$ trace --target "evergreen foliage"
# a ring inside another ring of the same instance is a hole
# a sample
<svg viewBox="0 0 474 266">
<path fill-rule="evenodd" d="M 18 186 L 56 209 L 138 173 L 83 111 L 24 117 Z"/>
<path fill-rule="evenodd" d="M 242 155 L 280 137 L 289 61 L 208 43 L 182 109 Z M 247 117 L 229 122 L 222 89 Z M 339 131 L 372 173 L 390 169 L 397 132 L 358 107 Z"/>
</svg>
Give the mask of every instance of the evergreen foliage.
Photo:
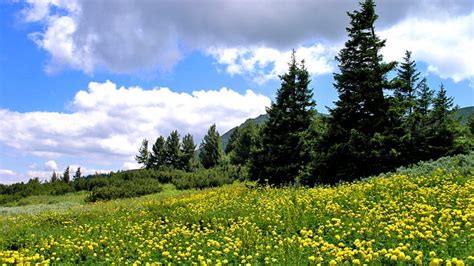
<svg viewBox="0 0 474 266">
<path fill-rule="evenodd" d="M 307 130 L 314 116 L 314 111 L 315 103 L 312 99 L 313 95 L 312 90 L 308 88 L 310 81 L 309 74 L 304 65 L 304 61 L 298 64 L 295 57 L 295 52 L 293 52 L 288 72 L 281 76 L 281 86 L 277 93 L 276 99 L 267 110 L 268 116 L 268 120 L 262 132 L 262 139 L 252 156 L 252 164 L 250 167 L 250 172 L 252 177 L 262 183 L 267 181 L 272 184 L 281 185 L 294 183 L 295 179 L 310 161 L 310 155 L 303 148 L 303 142 L 304 131 Z"/>
<path fill-rule="evenodd" d="M 222 147 L 221 139 L 219 133 L 216 129 L 216 125 L 214 123 L 209 129 L 202 142 L 200 145 L 200 150 L 199 157 L 200 161 L 204 168 L 208 169 L 209 168 L 217 166 L 221 162 L 223 154 Z"/>
<path fill-rule="evenodd" d="M 81 171 L 81 167 L 78 167 L 73 177 L 73 180 L 76 180 L 82 177 Z"/>
<path fill-rule="evenodd" d="M 148 140 L 144 139 L 142 141 L 141 147 L 139 148 L 139 152 L 135 157 L 136 162 L 143 165 L 143 168 L 145 168 L 149 166 L 149 157 L 148 144 Z"/>
<path fill-rule="evenodd" d="M 66 183 L 70 183 L 71 180 L 70 175 L 70 168 L 68 165 L 63 174 L 62 181 Z"/>
<path fill-rule="evenodd" d="M 196 145 L 195 145 L 193 137 L 191 134 L 186 134 L 183 138 L 181 146 L 181 169 L 182 169 L 186 171 L 191 171 L 193 167 L 193 165 L 195 154 Z"/>
<path fill-rule="evenodd" d="M 165 160 L 164 162 L 166 166 L 176 169 L 180 169 L 181 163 L 180 137 L 178 132 L 179 131 L 175 130 L 170 133 L 170 134 L 166 140 L 164 147 Z"/>
<path fill-rule="evenodd" d="M 361 9 L 348 14 L 351 20 L 350 25 L 347 30 L 349 37 L 336 59 L 339 63 L 340 72 L 334 75 L 335 87 L 339 94 L 339 99 L 335 104 L 335 108 L 330 110 L 331 115 L 328 120 L 328 129 L 319 146 L 320 152 L 319 159 L 315 162 L 314 173 L 317 182 L 326 182 L 333 183 L 339 180 L 353 180 L 361 176 L 368 176 L 390 168 L 394 155 L 397 153 L 391 142 L 395 138 L 386 133 L 393 127 L 389 112 L 389 103 L 384 96 L 384 90 L 391 87 L 386 77 L 387 73 L 395 67 L 395 62 L 385 63 L 379 49 L 384 47 L 385 41 L 379 39 L 375 32 L 374 24 L 377 18 L 375 11 L 375 3 L 371 0 L 366 0 L 361 4 Z"/>
<path fill-rule="evenodd" d="M 166 158 L 165 151 L 165 140 L 163 136 L 159 136 L 156 140 L 152 148 L 152 153 L 151 151 L 149 162 L 149 167 L 147 168 L 158 169 L 165 165 Z"/>
</svg>

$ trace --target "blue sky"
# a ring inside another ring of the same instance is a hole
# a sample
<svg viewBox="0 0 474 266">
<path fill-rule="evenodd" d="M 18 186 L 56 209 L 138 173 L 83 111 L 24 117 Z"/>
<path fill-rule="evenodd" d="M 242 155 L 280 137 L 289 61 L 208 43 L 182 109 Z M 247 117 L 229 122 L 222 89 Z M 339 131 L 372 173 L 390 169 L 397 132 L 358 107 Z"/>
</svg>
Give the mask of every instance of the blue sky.
<svg viewBox="0 0 474 266">
<path fill-rule="evenodd" d="M 167 2 L 149 1 L 74 1 L 2 1 L 0 5 L 0 183 L 9 183 L 37 176 L 47 179 L 53 170 L 61 172 L 68 165 L 81 168 L 87 173 L 137 167 L 132 159 L 142 138 L 153 139 L 178 128 L 182 135 L 190 131 L 198 143 L 210 124 L 216 123 L 222 133 L 248 119 L 263 113 L 279 86 L 278 75 L 284 72 L 292 48 L 296 49 L 298 59 L 305 59 L 310 73 L 318 110 L 323 113 L 338 97 L 332 86 L 332 73 L 338 70 L 333 58 L 343 44 L 345 37 L 344 29 L 348 21 L 345 12 L 355 9 L 357 4 L 343 1 L 281 1 L 279 6 L 268 0 L 256 3 L 233 1 L 203 1 L 199 8 L 190 1 Z M 387 39 L 387 45 L 383 52 L 386 60 L 399 60 L 406 48 L 412 50 L 420 71 L 428 80 L 431 87 L 436 88 L 443 83 L 456 104 L 462 107 L 474 105 L 474 76 L 473 31 L 474 19 L 472 3 L 466 0 L 447 4 L 442 1 L 395 1 L 379 3 L 377 31 L 381 37 Z"/>
</svg>

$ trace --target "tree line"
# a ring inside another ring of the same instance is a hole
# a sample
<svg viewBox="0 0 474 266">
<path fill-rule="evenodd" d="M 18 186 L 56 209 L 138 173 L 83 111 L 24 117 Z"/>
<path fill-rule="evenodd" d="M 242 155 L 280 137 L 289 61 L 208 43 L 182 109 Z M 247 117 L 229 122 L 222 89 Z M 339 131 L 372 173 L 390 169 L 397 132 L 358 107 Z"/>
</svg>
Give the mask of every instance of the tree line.
<svg viewBox="0 0 474 266">
<path fill-rule="evenodd" d="M 374 0 L 367 0 L 359 4 L 361 9 L 348 13 L 351 22 L 347 29 L 348 39 L 336 58 L 339 70 L 334 76 L 334 85 L 339 95 L 334 108 L 329 109 L 329 117 L 318 116 L 315 110 L 316 103 L 313 98 L 313 90 L 309 87 L 311 82 L 304 60 L 298 62 L 293 51 L 288 71 L 280 76 L 281 84 L 275 100 L 267 110 L 268 120 L 264 125 L 254 125 L 250 123 L 234 131 L 221 158 L 219 137 L 209 142 L 210 129 L 201 146 L 200 163 L 207 168 L 223 163 L 240 166 L 251 180 L 278 185 L 297 184 L 305 185 L 332 184 L 342 181 L 349 181 L 393 170 L 400 166 L 469 151 L 474 145 L 472 138 L 474 129 L 463 128 L 454 117 L 453 99 L 448 96 L 442 83 L 436 92 L 428 86 L 427 81 L 418 70 L 410 51 L 406 51 L 402 62 L 385 62 L 380 51 L 386 43 L 377 36 L 374 25 L 377 19 Z M 395 73 L 395 78 L 388 79 L 389 73 Z M 203 158 L 213 158 L 211 165 Z M 468 124 L 472 127 L 474 118 Z"/>
</svg>

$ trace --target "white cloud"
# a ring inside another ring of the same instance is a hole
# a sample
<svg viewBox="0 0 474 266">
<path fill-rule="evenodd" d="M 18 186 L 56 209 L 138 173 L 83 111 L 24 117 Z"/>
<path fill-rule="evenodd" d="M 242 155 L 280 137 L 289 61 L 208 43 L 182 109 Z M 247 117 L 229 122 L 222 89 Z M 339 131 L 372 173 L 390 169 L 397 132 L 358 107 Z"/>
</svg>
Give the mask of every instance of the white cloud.
<svg viewBox="0 0 474 266">
<path fill-rule="evenodd" d="M 282 52 L 276 49 L 263 47 L 247 48 L 243 47 L 239 48 L 225 48 L 213 47 L 208 50 L 208 54 L 214 57 L 218 63 L 225 66 L 226 72 L 232 75 L 236 74 L 249 76 L 257 83 L 263 83 L 271 79 L 276 79 L 280 75 L 287 71 L 292 51 L 288 51 Z M 338 50 L 335 46 L 330 48 L 321 44 L 317 44 L 309 47 L 300 47 L 295 50 L 297 61 L 304 59 L 306 68 L 311 75 L 320 75 L 334 72 L 334 66 L 333 59 Z"/>
<path fill-rule="evenodd" d="M 57 171 L 58 169 L 57 163 L 53 160 L 48 160 L 50 161 L 45 162 L 44 167 L 45 165 L 45 170 L 50 171 Z"/>
<path fill-rule="evenodd" d="M 450 78 L 457 82 L 466 79 L 474 79 L 474 64 L 472 60 L 474 57 L 474 33 L 473 29 L 474 21 L 474 11 L 467 15 L 454 18 L 447 18 L 441 15 L 439 19 L 434 20 L 411 18 L 407 19 L 400 23 L 386 29 L 380 31 L 380 35 L 387 40 L 383 53 L 387 60 L 401 60 L 405 50 L 411 50 L 415 59 L 421 61 L 429 63 L 428 70 L 438 75 L 443 78 Z"/>
<path fill-rule="evenodd" d="M 265 107 L 270 105 L 270 98 L 247 90 L 244 95 L 227 88 L 206 91 L 202 90 L 189 93 L 176 93 L 167 88 L 156 88 L 148 91 L 138 87 L 119 88 L 113 83 L 108 81 L 104 83 L 90 82 L 88 91 L 79 91 L 72 102 L 73 113 L 41 112 L 29 112 L 23 113 L 0 109 L 0 144 L 12 148 L 19 154 L 30 154 L 47 158 L 61 158 L 68 156 L 90 160 L 103 165 L 117 164 L 129 168 L 135 167 L 132 162 L 142 139 L 147 138 L 152 142 L 160 135 L 166 136 L 173 130 L 177 129 L 181 134 L 190 133 L 194 135 L 195 141 L 199 142 L 211 124 L 216 123 L 218 130 L 222 133 L 251 117 L 255 117 L 265 112 Z M 42 174 L 43 169 L 31 169 L 29 176 L 37 175 L 41 177 L 49 176 L 52 170 L 59 169 L 55 161 L 51 160 L 45 163 L 46 172 Z"/>
<path fill-rule="evenodd" d="M 0 175 L 1 175 L 9 176 L 16 175 L 16 172 L 12 170 L 6 169 L 0 169 Z"/>
<path fill-rule="evenodd" d="M 285 0 L 281 1 L 265 0 L 250 3 L 236 0 L 219 1 L 201 0 L 198 5 L 189 1 L 119 1 L 28 0 L 29 5 L 23 10 L 24 21 L 44 24 L 44 30 L 30 34 L 37 45 L 51 55 L 51 60 L 46 66 L 46 72 L 54 72 L 66 67 L 91 73 L 98 68 L 124 73 L 134 73 L 138 71 L 154 71 L 158 69 L 170 69 L 188 52 L 194 50 L 212 53 L 220 64 L 226 65 L 226 71 L 233 74 L 248 75 L 258 82 L 274 78 L 281 72 L 281 58 L 286 57 L 290 49 L 296 47 L 306 47 L 308 54 L 304 55 L 314 74 L 328 73 L 334 53 L 333 47 L 338 46 L 346 37 L 345 28 L 349 21 L 346 12 L 357 8 L 357 1 L 330 0 Z M 437 0 L 377 1 L 377 12 L 380 16 L 377 25 L 378 29 L 386 29 L 384 36 L 389 36 L 393 49 L 404 50 L 408 46 L 431 66 L 430 70 L 443 77 L 449 77 L 458 80 L 472 77 L 472 64 L 466 65 L 468 56 L 458 56 L 472 50 L 472 0 L 447 1 Z M 457 54 L 449 58 L 446 54 L 455 49 Z"/>
</svg>

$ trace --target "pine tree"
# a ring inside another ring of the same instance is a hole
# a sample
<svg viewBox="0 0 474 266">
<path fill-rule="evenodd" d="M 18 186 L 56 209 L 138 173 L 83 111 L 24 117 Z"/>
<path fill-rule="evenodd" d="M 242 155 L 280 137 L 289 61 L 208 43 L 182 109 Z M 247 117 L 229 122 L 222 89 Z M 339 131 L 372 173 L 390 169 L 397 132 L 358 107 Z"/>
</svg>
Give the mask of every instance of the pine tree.
<svg viewBox="0 0 474 266">
<path fill-rule="evenodd" d="M 457 127 L 456 122 L 453 116 L 453 99 L 448 96 L 443 84 L 441 84 L 438 92 L 433 101 L 433 110 L 431 115 L 431 119 L 433 126 L 433 133 L 430 137 L 429 145 L 432 147 L 431 154 L 433 159 L 448 155 L 456 148 L 454 146 L 457 133 Z"/>
<path fill-rule="evenodd" d="M 192 163 L 194 159 L 196 146 L 194 142 L 192 134 L 188 134 L 183 137 L 181 147 L 181 167 L 182 169 L 187 171 L 191 171 L 192 167 Z"/>
<path fill-rule="evenodd" d="M 312 99 L 313 94 L 311 89 L 308 88 L 310 81 L 308 72 L 305 67 L 303 60 L 299 65 L 296 61 L 294 50 L 293 52 L 288 72 L 280 76 L 281 86 L 277 92 L 276 101 L 267 109 L 268 121 L 263 129 L 260 149 L 256 148 L 256 152 L 252 155 L 252 164 L 250 167 L 250 175 L 262 183 L 267 181 L 272 184 L 278 185 L 282 185 L 294 183 L 301 170 L 305 168 L 310 159 L 309 154 L 305 152 L 302 147 L 303 143 L 303 132 L 308 129 L 314 116 L 314 111 L 315 103 Z"/>
<path fill-rule="evenodd" d="M 239 127 L 235 127 L 234 130 L 230 136 L 229 140 L 225 148 L 225 153 L 228 154 L 235 148 L 235 144 L 237 140 L 239 137 L 240 128 Z"/>
<path fill-rule="evenodd" d="M 332 183 L 342 180 L 352 180 L 362 176 L 368 176 L 391 168 L 393 156 L 397 153 L 395 145 L 390 144 L 394 137 L 386 134 L 392 127 L 389 112 L 389 102 L 385 99 L 384 90 L 391 87 L 386 78 L 387 73 L 395 67 L 396 62 L 384 63 L 380 50 L 385 46 L 385 41 L 379 39 L 375 32 L 374 24 L 377 18 L 375 11 L 375 3 L 371 0 L 367 0 L 360 4 L 361 9 L 348 14 L 351 20 L 350 27 L 346 28 L 349 38 L 335 59 L 339 62 L 340 72 L 334 75 L 335 87 L 339 94 L 339 99 L 335 104 L 335 108 L 330 110 L 329 127 L 319 147 L 321 152 L 314 171 L 320 182 L 328 182 Z"/>
<path fill-rule="evenodd" d="M 153 146 L 152 145 L 152 150 L 150 154 L 149 162 L 150 168 L 157 169 L 165 165 L 165 140 L 163 136 L 159 136 L 156 140 Z"/>
<path fill-rule="evenodd" d="M 140 146 L 138 155 L 135 156 L 135 159 L 138 163 L 143 165 L 143 168 L 147 168 L 149 165 L 149 157 L 148 144 L 148 140 L 144 139 L 142 141 L 141 148 Z"/>
<path fill-rule="evenodd" d="M 180 138 L 179 134 L 177 130 L 175 130 L 171 132 L 166 141 L 164 147 L 165 161 L 165 165 L 176 169 L 180 169 L 181 163 L 180 159 L 181 157 L 180 142 Z"/>
<path fill-rule="evenodd" d="M 415 61 L 411 59 L 411 51 L 406 51 L 402 62 L 399 67 L 396 80 L 397 82 L 397 87 L 395 90 L 394 94 L 400 105 L 401 109 L 401 115 L 405 117 L 411 116 L 413 112 L 414 107 L 416 103 L 416 97 L 415 93 L 420 74 L 417 70 Z"/>
<path fill-rule="evenodd" d="M 70 183 L 71 180 L 70 175 L 70 168 L 68 165 L 63 174 L 63 176 L 62 181 L 66 183 Z"/>
<path fill-rule="evenodd" d="M 217 166 L 221 162 L 223 154 L 222 147 L 221 138 L 218 131 L 216 130 L 216 126 L 214 123 L 209 129 L 207 133 L 204 137 L 202 142 L 200 145 L 200 149 L 199 158 L 201 163 L 206 169 L 211 168 Z"/>
<path fill-rule="evenodd" d="M 231 164 L 245 166 L 247 165 L 250 158 L 252 149 L 255 149 L 256 143 L 258 142 L 259 134 L 259 127 L 253 123 L 249 123 L 233 133 L 238 132 L 238 133 L 234 135 L 238 136 L 232 141 L 233 149 L 229 152 L 230 162 Z"/>
<path fill-rule="evenodd" d="M 80 178 L 81 178 L 81 169 L 82 168 L 78 167 L 73 177 L 74 180 L 76 180 Z"/>
<path fill-rule="evenodd" d="M 51 183 L 55 183 L 55 182 L 59 181 L 59 178 L 56 172 L 54 170 L 51 177 Z"/>
</svg>

